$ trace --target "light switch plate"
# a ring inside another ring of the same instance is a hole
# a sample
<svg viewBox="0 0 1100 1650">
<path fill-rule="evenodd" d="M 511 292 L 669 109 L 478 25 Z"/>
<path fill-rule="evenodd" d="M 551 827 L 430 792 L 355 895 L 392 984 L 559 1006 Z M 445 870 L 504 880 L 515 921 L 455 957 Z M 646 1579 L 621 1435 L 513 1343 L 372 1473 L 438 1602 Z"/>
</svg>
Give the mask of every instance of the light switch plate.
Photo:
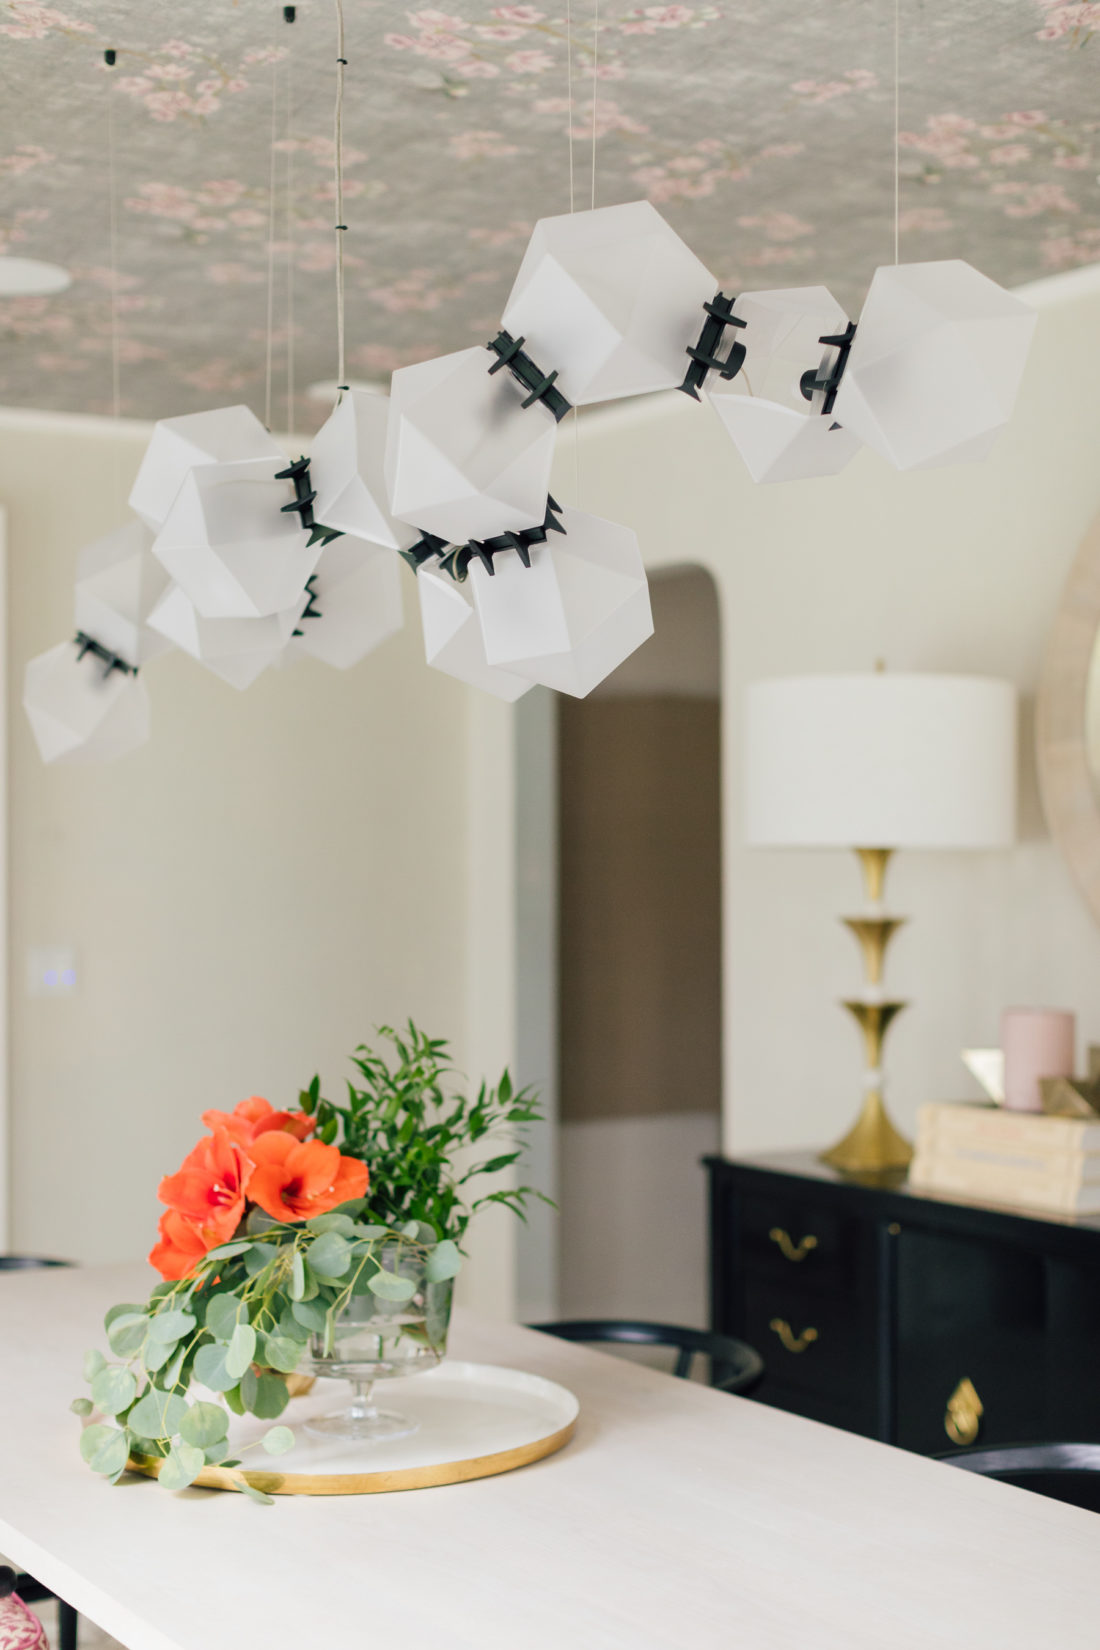
<svg viewBox="0 0 1100 1650">
<path fill-rule="evenodd" d="M 73 994 L 77 989 L 78 981 L 77 962 L 75 948 L 62 946 L 30 947 L 27 954 L 27 988 L 29 996 L 53 996 Z"/>
</svg>

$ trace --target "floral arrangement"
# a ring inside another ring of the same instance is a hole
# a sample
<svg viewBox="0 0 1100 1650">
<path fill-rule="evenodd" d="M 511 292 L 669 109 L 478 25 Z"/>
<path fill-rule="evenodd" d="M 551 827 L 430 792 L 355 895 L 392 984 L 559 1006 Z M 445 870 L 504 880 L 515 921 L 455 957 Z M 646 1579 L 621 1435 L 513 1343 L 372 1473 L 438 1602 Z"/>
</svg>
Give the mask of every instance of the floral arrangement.
<svg viewBox="0 0 1100 1650">
<path fill-rule="evenodd" d="M 235 1486 L 261 1502 L 271 1498 L 249 1481 L 228 1442 L 230 1413 L 276 1421 L 290 1401 L 289 1383 L 315 1337 L 331 1346 L 334 1324 L 354 1296 L 371 1294 L 381 1302 L 406 1302 L 415 1290 L 402 1258 L 422 1258 L 429 1283 L 454 1278 L 461 1265 L 460 1243 L 473 1213 L 487 1203 L 502 1203 L 522 1217 L 531 1187 L 501 1187 L 470 1198 L 469 1182 L 512 1166 L 522 1155 L 522 1130 L 541 1116 L 530 1090 L 515 1091 L 506 1070 L 494 1088 L 482 1083 L 473 1096 L 447 1094 L 448 1044 L 428 1038 L 411 1021 L 403 1034 L 381 1027 L 389 1055 L 362 1044 L 351 1059 L 357 1074 L 342 1106 L 322 1098 L 316 1076 L 292 1110 L 280 1110 L 254 1095 L 228 1113 L 210 1109 L 201 1115 L 208 1132 L 158 1190 L 165 1209 L 149 1260 L 163 1278 L 145 1303 L 116 1305 L 104 1318 L 111 1360 L 96 1348 L 86 1354 L 83 1373 L 92 1393 L 71 1405 L 84 1420 L 80 1450 L 91 1469 L 116 1483 L 133 1458 L 156 1459 L 162 1487 L 185 1489 L 208 1464 L 233 1470 Z M 458 1169 L 459 1150 L 507 1135 L 507 1148 Z M 259 1440 L 266 1453 L 281 1454 L 294 1444 L 291 1428 L 275 1424 Z"/>
</svg>

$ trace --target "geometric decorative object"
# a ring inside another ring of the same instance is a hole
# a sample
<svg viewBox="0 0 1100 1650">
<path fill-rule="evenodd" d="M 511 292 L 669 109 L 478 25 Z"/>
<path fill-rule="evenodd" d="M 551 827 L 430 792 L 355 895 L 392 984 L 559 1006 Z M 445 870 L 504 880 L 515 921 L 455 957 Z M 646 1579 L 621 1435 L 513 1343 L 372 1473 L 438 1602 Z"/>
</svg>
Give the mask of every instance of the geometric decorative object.
<svg viewBox="0 0 1100 1650">
<path fill-rule="evenodd" d="M 23 704 L 44 763 L 75 763 L 111 760 L 123 756 L 146 741 L 150 731 L 150 704 L 144 684 L 134 673 L 112 667 L 77 642 L 67 641 L 29 661 L 25 671 Z"/>
<path fill-rule="evenodd" d="M 77 563 L 74 618 L 77 629 L 93 637 L 98 643 L 136 668 L 171 647 L 167 639 L 148 629 L 146 619 L 170 581 L 167 574 L 151 553 L 153 534 L 141 521 L 135 519 L 80 550 Z"/>
<path fill-rule="evenodd" d="M 847 1136 L 822 1156 L 845 1173 L 897 1175 L 913 1154 L 885 1111 L 882 1048 L 888 1027 L 906 1004 L 886 998 L 881 981 L 885 949 L 901 922 L 882 907 L 885 870 L 894 848 L 975 849 L 1009 846 L 1014 838 L 1016 791 L 1016 699 L 1011 683 L 976 677 L 879 673 L 791 678 L 753 683 L 748 690 L 744 777 L 746 838 L 753 846 L 855 847 L 863 868 L 867 897 L 865 913 L 845 920 L 863 950 L 866 984 L 860 997 L 844 1002 L 863 1033 L 867 1065 L 862 1112 Z"/>
<path fill-rule="evenodd" d="M 310 444 L 310 476 L 317 495 L 313 502 L 314 518 L 325 526 L 399 551 L 415 541 L 417 531 L 388 514 L 384 467 L 390 398 L 378 392 L 354 389 L 346 392 Z"/>
<path fill-rule="evenodd" d="M 288 480 L 275 480 L 275 465 L 285 461 L 268 458 L 240 462 L 212 463 L 188 471 L 152 547 L 156 557 L 203 618 L 259 618 L 283 612 L 297 600 L 320 558 L 322 543 L 313 543 L 294 510 L 295 488 Z"/>
<path fill-rule="evenodd" d="M 477 614 L 462 586 L 447 574 L 422 565 L 416 574 L 426 659 L 430 666 L 508 702 L 514 702 L 536 685 L 530 679 L 488 664 Z"/>
<path fill-rule="evenodd" d="M 488 663 L 575 697 L 584 697 L 654 632 L 648 586 L 636 535 L 628 528 L 567 507 L 560 512 L 565 535 L 529 549 L 530 567 L 525 567 L 516 552 L 505 552 L 492 558 L 490 573 L 477 559 L 470 563 L 469 578 L 481 627 Z"/>
<path fill-rule="evenodd" d="M 835 417 L 864 443 L 902 470 L 982 460 L 1012 413 L 1037 318 L 1032 308 L 960 259 L 882 267 L 874 273 L 834 405 Z"/>
<path fill-rule="evenodd" d="M 503 328 L 519 339 L 545 372 L 557 371 L 557 387 L 575 406 L 680 386 L 686 370 L 686 354 L 699 336 L 702 308 L 715 297 L 716 280 L 650 202 L 640 201 L 542 219 L 536 224 L 503 313 Z"/>
<path fill-rule="evenodd" d="M 309 600 L 309 593 L 303 590 L 296 604 L 283 612 L 259 618 L 204 618 L 181 588 L 173 584 L 150 615 L 149 625 L 234 687 L 244 689 L 251 685 L 263 671 L 278 660 L 290 639 Z"/>
<path fill-rule="evenodd" d="M 845 467 L 859 449 L 859 439 L 835 420 L 827 387 L 832 371 L 848 351 L 841 343 L 848 327 L 847 317 L 825 287 L 743 293 L 736 299 L 736 316 L 746 324 L 736 332 L 736 342 L 744 348 L 744 361 L 738 374 L 729 384 L 712 379 L 704 390 L 756 482 L 776 482 L 835 474 Z"/>
<path fill-rule="evenodd" d="M 248 407 L 239 405 L 158 421 L 154 429 L 129 497 L 130 507 L 154 532 L 162 526 L 187 473 L 197 466 L 253 459 L 285 458 L 286 454 Z"/>
<path fill-rule="evenodd" d="M 524 390 L 505 372 L 490 373 L 494 357 L 483 348 L 473 348 L 399 369 L 392 377 L 384 472 L 391 513 L 404 522 L 457 543 L 540 525 L 544 518 L 556 433 L 555 417 L 540 400 L 524 407 Z"/>
<path fill-rule="evenodd" d="M 298 622 L 287 652 L 292 655 L 306 654 L 340 670 L 350 668 L 402 627 L 401 564 L 395 552 L 350 536 L 340 536 L 325 547 L 309 585 L 310 600 Z"/>
</svg>

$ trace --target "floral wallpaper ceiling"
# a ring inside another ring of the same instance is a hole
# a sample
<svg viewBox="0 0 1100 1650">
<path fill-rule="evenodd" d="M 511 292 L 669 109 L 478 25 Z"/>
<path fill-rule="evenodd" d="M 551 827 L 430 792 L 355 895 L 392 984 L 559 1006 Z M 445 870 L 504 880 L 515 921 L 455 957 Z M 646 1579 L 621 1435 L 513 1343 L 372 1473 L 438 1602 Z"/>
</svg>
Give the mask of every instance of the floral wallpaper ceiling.
<svg viewBox="0 0 1100 1650">
<path fill-rule="evenodd" d="M 823 0 L 792 10 L 764 0 L 634 6 L 601 0 L 597 36 L 592 0 L 497 6 L 486 0 L 448 0 L 448 9 L 407 10 L 389 0 L 345 0 L 348 69 L 345 111 L 349 371 L 362 380 L 383 381 L 394 367 L 489 338 L 535 218 L 567 210 L 591 202 L 593 149 L 598 205 L 649 196 L 730 291 L 825 282 L 854 313 L 875 265 L 893 259 L 893 0 Z M 292 25 L 271 0 L 0 0 L 0 251 L 67 266 L 74 285 L 57 298 L 0 301 L 0 402 L 103 413 L 112 407 L 108 109 L 115 129 L 121 401 L 125 414 L 150 418 L 243 399 L 264 415 L 270 272 L 272 423 L 286 426 L 292 373 L 295 424 L 309 431 L 325 416 L 307 386 L 334 377 L 332 114 L 336 31 L 330 0 L 304 0 Z M 1046 0 L 901 0 L 901 258 L 965 257 L 1006 285 L 1100 258 L 1100 113 L 1096 99 L 1100 6 Z"/>
</svg>

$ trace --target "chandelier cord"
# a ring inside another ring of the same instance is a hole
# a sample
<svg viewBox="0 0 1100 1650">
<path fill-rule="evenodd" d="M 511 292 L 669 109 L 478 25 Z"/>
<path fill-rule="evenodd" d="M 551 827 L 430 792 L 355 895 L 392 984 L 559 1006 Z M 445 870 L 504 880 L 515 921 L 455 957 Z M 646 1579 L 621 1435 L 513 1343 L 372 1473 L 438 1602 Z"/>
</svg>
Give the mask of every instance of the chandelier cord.
<svg viewBox="0 0 1100 1650">
<path fill-rule="evenodd" d="M 574 99 L 573 31 L 572 0 L 566 0 L 566 31 L 567 111 L 569 207 L 570 216 L 575 212 Z"/>
<path fill-rule="evenodd" d="M 336 277 L 337 299 L 337 350 L 338 360 L 337 405 L 347 389 L 345 355 L 345 303 L 343 235 L 348 227 L 343 221 L 343 155 L 342 134 L 344 75 L 346 66 L 343 0 L 335 0 L 338 42 L 336 96 L 334 120 L 334 156 L 336 207 Z"/>
<path fill-rule="evenodd" d="M 286 211 L 286 311 L 287 323 L 286 346 L 286 415 L 285 426 L 288 433 L 293 432 L 295 424 L 295 347 L 294 324 L 294 147 L 293 124 L 293 50 L 287 56 L 285 97 L 286 163 L 285 177 Z"/>
<path fill-rule="evenodd" d="M 900 260 L 900 10 L 900 0 L 894 0 L 893 41 L 894 123 L 893 140 L 894 194 L 894 262 L 896 267 Z"/>
<path fill-rule="evenodd" d="M 115 111 L 115 82 L 112 74 L 108 81 L 107 127 L 109 254 L 110 274 L 111 360 L 112 414 L 117 424 L 121 416 L 121 393 L 118 272 L 118 226 L 116 170 Z M 117 60 L 117 53 L 110 48 L 103 56 L 108 69 L 113 69 Z"/>
<path fill-rule="evenodd" d="M 264 426 L 270 431 L 272 420 L 273 353 L 274 343 L 276 181 L 278 90 L 278 61 L 273 59 L 272 70 L 269 156 L 267 251 L 266 276 L 266 320 Z"/>
<path fill-rule="evenodd" d="M 590 207 L 595 210 L 596 202 L 597 155 L 597 140 L 598 132 L 597 119 L 598 101 L 597 97 L 599 58 L 600 26 L 600 0 L 594 0 L 593 35 L 591 143 L 591 184 Z"/>
</svg>

